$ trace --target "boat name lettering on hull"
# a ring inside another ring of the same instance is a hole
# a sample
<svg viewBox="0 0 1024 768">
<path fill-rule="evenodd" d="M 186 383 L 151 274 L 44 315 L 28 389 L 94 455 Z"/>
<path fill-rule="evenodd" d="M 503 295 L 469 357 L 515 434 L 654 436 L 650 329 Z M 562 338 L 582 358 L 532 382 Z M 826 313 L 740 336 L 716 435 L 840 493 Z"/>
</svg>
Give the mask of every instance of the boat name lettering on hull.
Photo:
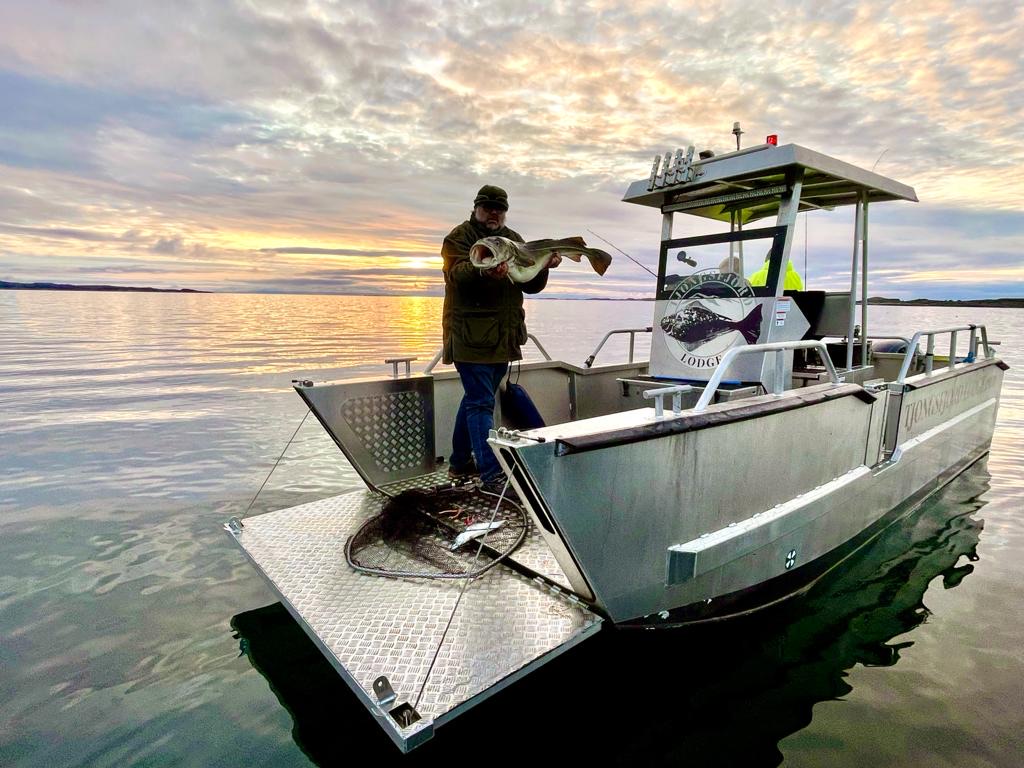
<svg viewBox="0 0 1024 768">
<path fill-rule="evenodd" d="M 938 394 L 907 405 L 904 416 L 904 429 L 910 429 L 920 421 L 945 414 L 971 395 L 988 389 L 991 383 L 991 373 L 987 374 L 981 382 L 974 376 L 966 376 L 952 387 Z"/>
</svg>

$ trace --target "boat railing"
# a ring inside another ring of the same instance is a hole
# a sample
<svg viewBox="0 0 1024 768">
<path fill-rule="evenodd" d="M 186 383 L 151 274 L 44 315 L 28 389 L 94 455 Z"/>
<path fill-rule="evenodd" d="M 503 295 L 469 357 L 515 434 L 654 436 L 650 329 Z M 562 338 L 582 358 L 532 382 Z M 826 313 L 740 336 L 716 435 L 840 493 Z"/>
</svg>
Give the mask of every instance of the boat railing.
<svg viewBox="0 0 1024 768">
<path fill-rule="evenodd" d="M 771 394 L 780 395 L 785 391 L 785 352 L 797 349 L 817 349 L 825 365 L 830 381 L 834 384 L 842 383 L 824 342 L 819 340 L 800 340 L 748 345 L 733 347 L 726 351 L 711 377 L 693 410 L 697 412 L 703 411 L 713 399 L 725 373 L 737 356 L 748 354 L 771 353 L 775 354 L 775 373 Z"/>
<path fill-rule="evenodd" d="M 527 333 L 527 339 L 533 343 L 547 362 L 552 360 L 550 355 L 536 337 L 531 333 Z M 443 347 L 438 350 L 425 367 L 423 373 L 427 374 L 431 373 L 434 368 L 440 361 L 443 355 Z"/>
<path fill-rule="evenodd" d="M 891 334 L 875 334 L 861 335 L 855 331 L 854 340 L 859 343 L 863 338 L 872 342 L 881 341 L 901 341 L 908 349 L 911 342 L 909 337 Z M 844 346 L 848 343 L 847 337 L 836 335 L 830 335 L 826 338 L 834 339 Z M 905 348 L 893 351 L 898 354 L 905 352 Z M 844 371 L 849 371 L 854 369 L 849 369 L 843 368 Z M 861 365 L 867 364 L 862 360 Z M 872 350 L 873 355 L 877 353 Z"/>
<path fill-rule="evenodd" d="M 606 343 L 613 335 L 624 334 L 629 334 L 629 363 L 634 362 L 635 337 L 637 333 L 648 333 L 652 332 L 652 326 L 642 328 L 622 329 L 617 329 L 607 332 L 595 349 L 582 365 L 586 368 L 591 368 L 597 356 Z"/>
<path fill-rule="evenodd" d="M 976 361 L 979 336 L 986 357 L 992 357 L 994 353 L 988 338 L 986 325 L 966 325 L 916 332 L 910 341 L 895 384 L 903 384 L 909 372 L 912 361 L 922 337 L 927 338 L 924 360 L 924 372 L 926 376 L 933 373 L 936 336 L 950 335 L 948 370 L 957 366 L 957 347 L 958 333 L 965 331 L 969 333 L 968 353 L 964 362 L 969 363 Z"/>
</svg>

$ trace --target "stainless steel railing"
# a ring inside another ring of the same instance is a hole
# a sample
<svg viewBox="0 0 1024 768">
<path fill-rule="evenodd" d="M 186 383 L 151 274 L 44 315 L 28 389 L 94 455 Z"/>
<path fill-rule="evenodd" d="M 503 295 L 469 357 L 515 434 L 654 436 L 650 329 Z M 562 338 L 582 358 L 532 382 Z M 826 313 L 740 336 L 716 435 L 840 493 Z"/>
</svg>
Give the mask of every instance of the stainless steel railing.
<svg viewBox="0 0 1024 768">
<path fill-rule="evenodd" d="M 970 333 L 966 362 L 974 362 L 977 357 L 978 339 L 979 331 L 986 358 L 994 355 L 992 348 L 993 342 L 989 342 L 986 325 L 965 325 L 917 332 L 911 339 L 895 383 L 902 384 L 909 373 L 910 366 L 922 336 L 927 338 L 926 350 L 924 358 L 925 375 L 931 375 L 933 370 L 935 347 L 935 337 L 950 334 L 949 357 L 948 369 L 954 369 L 957 364 L 956 352 L 957 348 L 957 336 L 959 332 L 966 331 Z"/>
<path fill-rule="evenodd" d="M 585 361 L 582 365 L 586 368 L 592 367 L 594 360 L 605 344 L 611 336 L 619 334 L 629 334 L 629 363 L 634 362 L 635 335 L 638 333 L 651 333 L 653 327 L 649 326 L 644 328 L 624 329 L 616 329 L 606 333 L 591 355 Z"/>
<path fill-rule="evenodd" d="M 785 376 L 785 352 L 797 349 L 817 349 L 828 372 L 830 381 L 835 384 L 842 383 L 824 343 L 819 340 L 806 340 L 747 345 L 730 348 L 723 356 L 693 410 L 697 412 L 703 411 L 712 400 L 726 371 L 736 357 L 746 354 L 765 353 L 774 353 L 776 366 L 773 394 L 780 395 L 785 389 L 783 380 Z"/>
<path fill-rule="evenodd" d="M 528 341 L 532 341 L 546 361 L 551 361 L 552 358 L 540 342 L 532 333 L 527 333 Z M 441 359 L 443 355 L 443 347 L 438 350 L 425 367 L 423 373 L 427 374 L 431 373 L 433 369 Z"/>
</svg>

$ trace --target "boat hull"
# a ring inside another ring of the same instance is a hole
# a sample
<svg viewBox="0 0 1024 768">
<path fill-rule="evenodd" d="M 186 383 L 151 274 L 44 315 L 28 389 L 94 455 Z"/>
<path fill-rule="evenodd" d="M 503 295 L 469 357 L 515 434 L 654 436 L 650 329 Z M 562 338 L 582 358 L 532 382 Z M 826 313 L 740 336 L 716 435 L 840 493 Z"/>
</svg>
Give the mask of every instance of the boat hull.
<svg viewBox="0 0 1024 768">
<path fill-rule="evenodd" d="M 809 563 L 795 568 L 755 586 L 709 600 L 703 600 L 660 613 L 620 623 L 616 626 L 627 629 L 667 629 L 687 625 L 724 621 L 760 611 L 802 594 L 894 525 L 920 508 L 932 497 L 964 472 L 987 456 L 988 447 L 974 455 L 969 456 L 882 516 L 848 541 Z"/>
<path fill-rule="evenodd" d="M 998 406 L 1003 365 L 989 359 L 934 377 L 922 377 L 871 393 L 856 385 L 826 385 L 709 408 L 705 414 L 685 413 L 659 421 L 637 411 L 635 427 L 624 429 L 622 413 L 611 430 L 593 430 L 609 423 L 561 425 L 493 443 L 575 591 L 619 624 L 688 607 L 699 618 L 736 611 L 730 605 L 789 574 L 813 577 L 825 558 L 860 538 L 895 511 L 913 506 L 988 451 Z"/>
</svg>

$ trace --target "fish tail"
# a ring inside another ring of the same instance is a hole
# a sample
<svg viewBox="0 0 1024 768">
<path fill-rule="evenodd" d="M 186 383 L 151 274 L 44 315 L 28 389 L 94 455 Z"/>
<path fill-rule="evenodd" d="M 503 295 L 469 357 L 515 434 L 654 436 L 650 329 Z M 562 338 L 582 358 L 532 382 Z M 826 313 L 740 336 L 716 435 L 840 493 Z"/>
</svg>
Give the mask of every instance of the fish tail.
<svg viewBox="0 0 1024 768">
<path fill-rule="evenodd" d="M 762 321 L 762 305 L 758 304 L 750 313 L 737 324 L 737 328 L 743 336 L 747 344 L 755 344 L 759 338 Z"/>
<path fill-rule="evenodd" d="M 587 248 L 586 252 L 593 268 L 598 274 L 603 276 L 612 261 L 611 255 L 602 250 L 594 248 Z"/>
</svg>

